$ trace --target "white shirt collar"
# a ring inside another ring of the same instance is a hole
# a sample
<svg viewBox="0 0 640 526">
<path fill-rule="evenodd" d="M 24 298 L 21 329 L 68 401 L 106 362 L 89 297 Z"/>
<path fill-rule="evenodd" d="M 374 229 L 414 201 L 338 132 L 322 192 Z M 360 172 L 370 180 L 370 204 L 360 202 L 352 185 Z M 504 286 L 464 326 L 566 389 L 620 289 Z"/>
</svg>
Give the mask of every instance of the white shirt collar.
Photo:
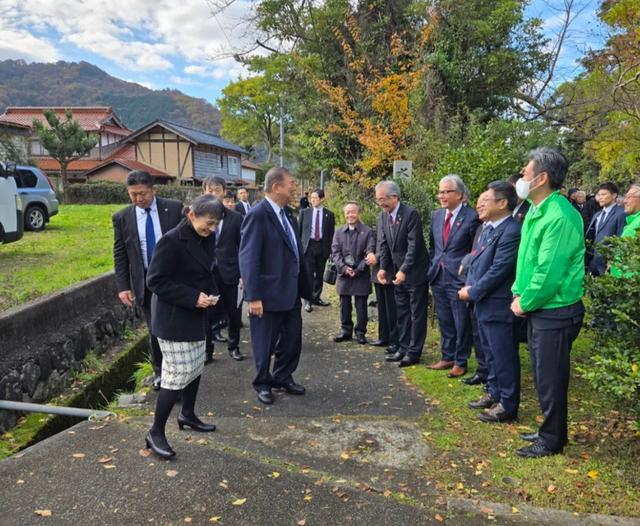
<svg viewBox="0 0 640 526">
<path fill-rule="evenodd" d="M 461 203 L 452 211 L 452 220 L 451 218 L 452 223 L 456 221 L 455 220 L 457 216 L 461 210 L 463 206 L 463 203 Z M 448 213 L 450 210 L 446 208 L 445 209 L 445 220 L 446 222 L 446 217 Z"/>
<path fill-rule="evenodd" d="M 152 213 L 157 213 L 157 201 L 155 196 L 150 206 L 150 209 Z M 137 205 L 134 205 L 138 216 L 145 215 L 146 215 L 146 209 L 138 207 Z"/>
<path fill-rule="evenodd" d="M 615 202 L 610 205 L 606 207 L 603 208 L 603 212 L 606 214 L 608 214 L 611 209 L 617 204 Z"/>
<path fill-rule="evenodd" d="M 400 205 L 400 201 L 398 201 L 398 203 L 394 209 L 390 212 L 390 216 L 394 219 L 393 220 L 395 224 L 396 219 L 399 209 Z"/>
<path fill-rule="evenodd" d="M 506 216 L 496 221 L 492 222 L 488 222 L 488 224 L 489 224 L 495 229 L 506 220 L 511 216 L 509 215 Z"/>
<path fill-rule="evenodd" d="M 265 195 L 265 198 L 267 201 L 271 206 L 278 217 L 280 220 L 280 211 L 283 209 L 279 205 L 272 200 L 272 199 Z"/>
</svg>

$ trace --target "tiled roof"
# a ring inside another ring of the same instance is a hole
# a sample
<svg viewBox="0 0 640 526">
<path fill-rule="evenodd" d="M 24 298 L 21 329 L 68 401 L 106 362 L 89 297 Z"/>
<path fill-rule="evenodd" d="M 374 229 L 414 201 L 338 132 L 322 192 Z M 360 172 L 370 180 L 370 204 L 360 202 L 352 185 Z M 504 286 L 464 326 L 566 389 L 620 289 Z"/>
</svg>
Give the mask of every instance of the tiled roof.
<svg viewBox="0 0 640 526">
<path fill-rule="evenodd" d="M 246 159 L 242 159 L 241 164 L 242 168 L 246 168 L 252 170 L 259 170 L 260 168 L 259 166 L 250 160 Z"/>
<path fill-rule="evenodd" d="M 81 172 L 92 169 L 103 161 L 98 160 L 80 159 L 81 160 L 74 161 L 69 164 L 67 170 L 76 172 L 81 171 Z M 56 172 L 60 171 L 60 165 L 58 161 L 50 158 L 42 158 L 38 160 L 38 166 L 41 170 L 46 171 Z"/>
<path fill-rule="evenodd" d="M 10 127 L 14 128 L 23 129 L 30 129 L 30 126 L 29 126 L 15 122 L 5 120 L 0 117 L 0 126 Z"/>
<path fill-rule="evenodd" d="M 110 158 L 89 170 L 84 174 L 87 176 L 111 164 L 118 164 L 129 170 L 142 170 L 148 172 L 151 176 L 160 177 L 174 178 L 176 177 L 154 167 L 135 160 L 120 158 Z"/>
<path fill-rule="evenodd" d="M 109 126 L 116 124 L 113 127 L 124 131 L 120 133 L 127 134 L 131 132 L 123 125 L 119 127 L 121 123 L 113 111 L 111 107 L 56 107 L 52 108 L 46 107 L 7 107 L 3 115 L 0 115 L 0 120 L 12 122 L 24 125 L 31 127 L 34 118 L 46 123 L 44 116 L 44 110 L 51 109 L 59 116 L 63 118 L 67 110 L 71 110 L 74 120 L 78 121 L 83 130 L 97 132 L 109 121 L 113 119 L 113 123 L 109 122 Z"/>
</svg>

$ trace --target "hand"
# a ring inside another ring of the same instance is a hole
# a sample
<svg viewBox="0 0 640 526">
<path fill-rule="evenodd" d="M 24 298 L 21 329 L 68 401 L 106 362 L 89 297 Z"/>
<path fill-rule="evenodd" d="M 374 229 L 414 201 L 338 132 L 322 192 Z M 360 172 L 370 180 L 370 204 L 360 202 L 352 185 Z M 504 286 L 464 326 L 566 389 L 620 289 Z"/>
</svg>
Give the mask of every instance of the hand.
<svg viewBox="0 0 640 526">
<path fill-rule="evenodd" d="M 356 274 L 352 267 L 346 267 L 345 272 L 345 274 L 349 277 L 355 277 Z"/>
<path fill-rule="evenodd" d="M 459 299 L 463 300 L 464 301 L 470 301 L 471 299 L 469 293 L 471 286 L 466 286 L 461 289 L 458 292 Z"/>
<path fill-rule="evenodd" d="M 196 305 L 197 308 L 207 308 L 211 305 L 211 301 L 210 296 L 202 292 L 200 292 Z"/>
<path fill-rule="evenodd" d="M 375 266 L 378 262 L 378 261 L 374 253 L 371 252 L 366 255 L 365 260 L 366 264 L 370 266 Z"/>
<path fill-rule="evenodd" d="M 511 309 L 514 314 L 519 317 L 526 317 L 526 313 L 522 309 L 520 305 L 520 298 L 521 297 L 517 296 L 513 299 L 513 301 L 511 305 Z"/>
<path fill-rule="evenodd" d="M 395 278 L 392 283 L 395 285 L 399 285 L 403 284 L 406 280 L 406 275 L 403 271 L 398 271 L 395 276 Z"/>
<path fill-rule="evenodd" d="M 256 300 L 254 301 L 249 301 L 248 304 L 248 310 L 250 315 L 253 315 L 259 317 L 260 319 L 263 315 L 264 310 L 263 309 L 263 305 L 261 300 Z"/>
<path fill-rule="evenodd" d="M 128 307 L 133 307 L 134 302 L 135 298 L 132 291 L 130 290 L 125 290 L 127 291 L 122 291 L 118 293 L 118 297 L 121 302 Z"/>
<path fill-rule="evenodd" d="M 385 285 L 387 284 L 386 274 L 386 270 L 380 269 L 378 272 L 376 277 L 380 284 Z"/>
</svg>

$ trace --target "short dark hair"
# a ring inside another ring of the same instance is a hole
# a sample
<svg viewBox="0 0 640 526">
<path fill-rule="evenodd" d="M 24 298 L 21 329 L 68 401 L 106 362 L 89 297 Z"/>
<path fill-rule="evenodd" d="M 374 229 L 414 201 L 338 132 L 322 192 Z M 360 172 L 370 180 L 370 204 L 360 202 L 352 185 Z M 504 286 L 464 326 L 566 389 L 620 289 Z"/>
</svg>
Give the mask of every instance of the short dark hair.
<svg viewBox="0 0 640 526">
<path fill-rule="evenodd" d="M 606 190 L 613 194 L 619 194 L 619 192 L 618 188 L 616 184 L 612 182 L 606 182 L 599 185 L 598 186 L 596 192 L 600 190 Z"/>
<path fill-rule="evenodd" d="M 236 194 L 231 190 L 227 190 L 224 195 L 223 198 L 226 199 L 233 199 L 235 202 L 236 198 Z"/>
<path fill-rule="evenodd" d="M 292 176 L 291 172 L 287 169 L 283 167 L 273 167 L 269 169 L 265 176 L 264 185 L 264 193 L 271 193 L 274 185 L 277 184 L 282 183 L 287 175 Z"/>
<path fill-rule="evenodd" d="M 320 199 L 324 199 L 325 197 L 325 193 L 323 189 L 318 188 L 312 191 L 314 192 L 311 193 L 316 193 Z"/>
<path fill-rule="evenodd" d="M 191 204 L 190 209 L 196 217 L 201 217 L 205 216 L 212 217 L 219 220 L 223 217 L 225 208 L 221 202 L 213 196 L 209 194 L 204 194 L 195 198 Z"/>
<path fill-rule="evenodd" d="M 518 172 L 510 176 L 507 180 L 507 182 L 515 186 L 515 185 L 520 178 L 522 178 L 522 173 Z"/>
<path fill-rule="evenodd" d="M 225 191 L 227 185 L 225 179 L 219 176 L 207 176 L 202 183 L 202 188 L 207 188 L 213 186 L 221 186 Z"/>
<path fill-rule="evenodd" d="M 518 201 L 517 195 L 514 187 L 511 183 L 504 181 L 495 181 L 488 184 L 487 189 L 493 191 L 497 200 L 507 199 L 508 209 L 512 211 L 516 208 Z"/>
<path fill-rule="evenodd" d="M 562 188 L 568 169 L 568 160 L 558 150 L 548 147 L 540 147 L 531 151 L 528 156 L 528 160 L 535 162 L 535 170 L 536 176 L 544 171 L 549 175 L 550 187 L 557 190 Z"/>
<path fill-rule="evenodd" d="M 149 187 L 154 186 L 155 183 L 153 178 L 148 172 L 141 170 L 136 170 L 129 172 L 126 182 L 127 186 L 144 185 Z"/>
<path fill-rule="evenodd" d="M 579 190 L 578 188 L 572 187 L 574 188 L 569 188 L 567 192 L 567 196 L 570 197 L 574 194 L 578 192 Z"/>
</svg>

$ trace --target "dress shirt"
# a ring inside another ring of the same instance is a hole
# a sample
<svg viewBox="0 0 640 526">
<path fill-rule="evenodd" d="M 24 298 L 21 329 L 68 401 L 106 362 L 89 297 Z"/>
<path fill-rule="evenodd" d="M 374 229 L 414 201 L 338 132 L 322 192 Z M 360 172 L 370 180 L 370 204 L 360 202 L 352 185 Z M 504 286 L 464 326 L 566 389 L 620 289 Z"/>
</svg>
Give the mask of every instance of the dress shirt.
<svg viewBox="0 0 640 526">
<path fill-rule="evenodd" d="M 451 229 L 455 223 L 457 216 L 461 210 L 463 206 L 463 203 L 459 204 L 452 212 L 451 210 L 452 216 L 450 221 L 451 223 Z M 445 217 L 443 225 L 447 222 L 446 221 L 447 216 L 450 211 L 449 209 L 445 209 Z"/>
<path fill-rule="evenodd" d="M 250 209 L 250 205 L 249 203 L 244 201 L 240 201 L 245 211 L 247 214 Z"/>
<path fill-rule="evenodd" d="M 147 213 L 144 208 L 141 208 L 135 205 L 136 213 L 137 227 L 141 252 L 145 269 L 148 268 L 146 233 L 146 229 Z M 152 212 L 150 212 L 153 223 L 156 244 L 161 239 L 162 234 L 158 211 L 156 198 L 154 197 L 153 201 L 150 207 Z"/>
<path fill-rule="evenodd" d="M 494 229 L 494 230 L 501 224 L 510 216 L 508 215 L 496 221 L 489 221 L 484 224 L 483 227 L 487 225 L 491 225 Z"/>
<path fill-rule="evenodd" d="M 315 240 L 316 215 L 319 214 L 319 234 L 318 238 L 320 241 L 323 237 L 322 233 L 323 231 L 323 207 L 315 208 L 314 206 L 312 215 L 311 234 L 310 239 Z"/>
<path fill-rule="evenodd" d="M 396 218 L 399 210 L 400 204 L 400 202 L 398 202 L 398 203 L 396 206 L 389 214 L 392 219 L 393 224 L 397 223 L 396 222 Z"/>
<path fill-rule="evenodd" d="M 279 212 L 283 209 L 271 199 L 265 195 L 265 198 L 268 202 L 272 208 L 276 215 L 281 225 L 282 223 L 281 217 Z M 286 223 L 289 230 L 291 239 L 296 240 L 297 236 L 295 231 L 291 222 L 287 219 Z M 295 251 L 298 247 L 293 247 Z M 297 254 L 295 259 L 298 259 Z M 286 217 L 286 211 L 285 214 Z"/>
<path fill-rule="evenodd" d="M 600 229 L 602 224 L 616 203 L 614 201 L 614 203 L 602 209 L 601 213 L 598 216 L 596 223 L 596 234 Z"/>
</svg>

